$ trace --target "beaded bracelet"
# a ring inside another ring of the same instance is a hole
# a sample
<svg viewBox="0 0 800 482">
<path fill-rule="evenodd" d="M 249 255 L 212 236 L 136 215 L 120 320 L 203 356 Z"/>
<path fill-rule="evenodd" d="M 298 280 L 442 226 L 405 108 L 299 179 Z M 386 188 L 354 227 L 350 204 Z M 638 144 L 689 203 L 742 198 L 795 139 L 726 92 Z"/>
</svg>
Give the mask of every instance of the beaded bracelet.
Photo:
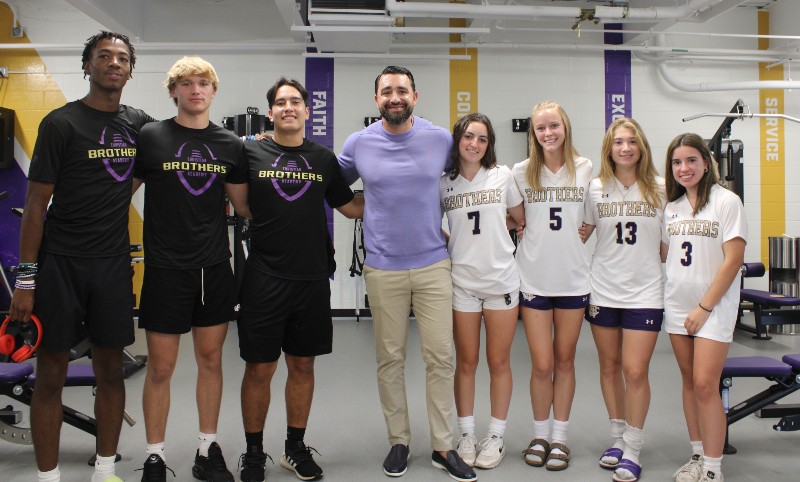
<svg viewBox="0 0 800 482">
<path fill-rule="evenodd" d="M 15 282 L 15 288 L 22 290 L 35 290 L 36 288 L 36 284 L 35 280 L 27 281 L 25 281 L 17 279 Z"/>
</svg>

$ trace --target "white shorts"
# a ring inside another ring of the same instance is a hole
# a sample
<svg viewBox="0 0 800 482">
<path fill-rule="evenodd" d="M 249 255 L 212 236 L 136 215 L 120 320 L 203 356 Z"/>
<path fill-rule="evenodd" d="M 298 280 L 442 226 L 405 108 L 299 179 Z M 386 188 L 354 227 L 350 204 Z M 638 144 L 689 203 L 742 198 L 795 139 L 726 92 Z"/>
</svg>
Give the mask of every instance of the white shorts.
<svg viewBox="0 0 800 482">
<path fill-rule="evenodd" d="M 519 289 L 505 294 L 495 295 L 490 295 L 476 292 L 464 289 L 458 286 L 453 285 L 453 293 L 452 306 L 454 310 L 462 312 L 481 312 L 485 309 L 490 310 L 505 310 L 515 308 L 519 302 Z"/>
<path fill-rule="evenodd" d="M 712 313 L 702 327 L 694 336 L 697 337 L 709 339 L 723 343 L 732 343 L 735 327 L 735 319 L 729 316 L 723 317 L 716 316 L 716 313 Z M 667 333 L 672 334 L 689 335 L 684 325 L 685 317 L 665 316 L 664 328 Z"/>
</svg>

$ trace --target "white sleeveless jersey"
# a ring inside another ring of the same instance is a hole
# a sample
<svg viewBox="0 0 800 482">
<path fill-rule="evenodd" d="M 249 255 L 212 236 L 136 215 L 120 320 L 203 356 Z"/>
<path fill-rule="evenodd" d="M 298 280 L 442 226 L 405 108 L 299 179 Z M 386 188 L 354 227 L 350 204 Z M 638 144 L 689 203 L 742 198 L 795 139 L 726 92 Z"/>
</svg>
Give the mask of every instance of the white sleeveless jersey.
<svg viewBox="0 0 800 482">
<path fill-rule="evenodd" d="M 487 295 L 502 295 L 519 289 L 519 279 L 514 258 L 514 246 L 506 226 L 506 208 L 517 206 L 523 201 L 514 183 L 510 169 L 506 166 L 497 166 L 490 169 L 481 168 L 471 182 L 460 175 L 454 180 L 450 180 L 450 174 L 443 175 L 440 181 L 440 194 L 442 206 L 447 218 L 450 234 L 448 249 L 452 264 L 452 277 L 454 285 L 466 290 Z"/>
<path fill-rule="evenodd" d="M 526 225 L 523 238 L 518 247 L 516 254 L 521 283 L 521 291 L 541 296 L 580 296 L 590 293 L 588 253 L 577 231 L 584 220 L 585 211 L 584 204 L 592 174 L 592 165 L 589 159 L 577 157 L 575 185 L 567 185 L 568 175 L 565 164 L 556 174 L 543 167 L 540 179 L 542 190 L 534 191 L 525 179 L 525 171 L 530 161 L 526 160 L 514 165 L 512 172 L 517 186 L 524 199 Z"/>
<path fill-rule="evenodd" d="M 661 235 L 663 228 L 663 207 L 666 203 L 664 191 L 664 179 L 658 176 L 659 196 L 663 203 L 657 207 L 645 202 L 637 183 L 627 188 L 615 177 L 610 186 L 605 186 L 599 177 L 591 181 L 586 209 L 586 223 L 596 226 L 596 244 L 591 263 L 591 304 L 611 308 L 640 309 L 644 308 L 657 309 L 663 308 L 663 271 L 660 256 Z"/>
<path fill-rule="evenodd" d="M 687 334 L 684 324 L 685 319 L 689 312 L 695 308 L 710 287 L 724 260 L 722 244 L 737 237 L 747 240 L 747 226 L 741 201 L 737 195 L 718 185 L 714 185 L 711 190 L 709 202 L 696 216 L 692 216 L 692 208 L 685 195 L 667 205 L 664 212 L 665 229 L 662 234 L 664 242 L 669 244 L 669 252 L 666 262 L 665 307 L 665 328 L 668 333 Z M 737 270 L 736 278 L 713 310 L 696 336 L 729 343 L 732 339 L 738 310 L 740 294 L 740 274 Z"/>
</svg>

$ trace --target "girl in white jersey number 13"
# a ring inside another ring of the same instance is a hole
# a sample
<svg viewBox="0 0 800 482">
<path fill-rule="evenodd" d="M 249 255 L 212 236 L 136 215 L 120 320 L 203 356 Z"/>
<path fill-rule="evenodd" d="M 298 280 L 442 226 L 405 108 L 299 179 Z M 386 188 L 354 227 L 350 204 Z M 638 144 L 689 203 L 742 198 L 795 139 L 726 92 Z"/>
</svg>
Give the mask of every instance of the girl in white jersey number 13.
<svg viewBox="0 0 800 482">
<path fill-rule="evenodd" d="M 601 387 L 610 422 L 613 445 L 604 451 L 599 460 L 600 467 L 613 470 L 612 481 L 629 482 L 638 480 L 642 470 L 638 457 L 644 441 L 643 429 L 650 402 L 649 365 L 663 320 L 663 278 L 660 253 L 664 200 L 664 179 L 657 176 L 648 142 L 639 124 L 632 119 L 622 118 L 611 123 L 602 143 L 600 175 L 591 182 L 586 207 L 587 238 L 596 227 L 597 242 L 592 259 L 590 305 L 586 313 L 598 351 Z"/>
</svg>

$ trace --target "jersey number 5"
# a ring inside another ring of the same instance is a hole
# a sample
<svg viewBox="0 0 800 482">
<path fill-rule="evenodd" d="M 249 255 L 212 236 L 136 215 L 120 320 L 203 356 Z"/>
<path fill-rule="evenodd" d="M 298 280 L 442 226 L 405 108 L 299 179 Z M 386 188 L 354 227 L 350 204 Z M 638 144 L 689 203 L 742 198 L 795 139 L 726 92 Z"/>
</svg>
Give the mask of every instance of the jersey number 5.
<svg viewBox="0 0 800 482">
<path fill-rule="evenodd" d="M 478 211 L 474 211 L 472 212 L 468 212 L 468 219 L 470 219 L 474 220 L 474 227 L 472 231 L 473 234 L 476 235 L 480 234 L 480 212 Z"/>
<path fill-rule="evenodd" d="M 562 225 L 562 219 L 560 215 L 562 208 L 560 207 L 551 207 L 550 210 L 550 229 L 556 231 L 561 229 Z"/>
</svg>

